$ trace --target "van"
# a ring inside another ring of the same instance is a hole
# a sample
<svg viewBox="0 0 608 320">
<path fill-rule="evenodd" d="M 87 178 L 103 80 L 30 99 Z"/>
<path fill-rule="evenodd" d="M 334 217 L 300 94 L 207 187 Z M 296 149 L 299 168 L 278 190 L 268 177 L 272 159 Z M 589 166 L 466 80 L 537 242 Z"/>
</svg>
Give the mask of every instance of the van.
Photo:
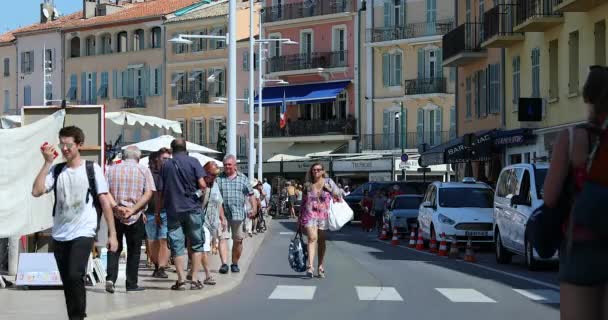
<svg viewBox="0 0 608 320">
<path fill-rule="evenodd" d="M 525 234 L 526 224 L 533 211 L 543 204 L 543 193 L 544 181 L 549 168 L 549 164 L 529 164 L 523 163 L 509 166 L 502 169 L 497 183 L 494 201 L 494 239 L 496 258 L 497 262 L 501 264 L 510 263 L 513 255 L 520 255 L 525 257 L 525 262 L 528 269 L 533 270 L 538 268 L 540 258 L 531 245 Z M 556 260 L 555 256 L 548 260 Z"/>
</svg>

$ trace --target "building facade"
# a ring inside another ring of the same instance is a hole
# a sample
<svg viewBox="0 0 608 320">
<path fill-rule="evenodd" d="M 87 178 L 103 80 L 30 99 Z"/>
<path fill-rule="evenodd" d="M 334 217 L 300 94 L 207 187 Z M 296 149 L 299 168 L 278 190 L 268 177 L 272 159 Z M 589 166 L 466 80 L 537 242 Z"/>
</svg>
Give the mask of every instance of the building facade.
<svg viewBox="0 0 608 320">
<path fill-rule="evenodd" d="M 0 36 L 0 58 L 2 61 L 2 74 L 0 78 L 0 90 L 2 90 L 2 102 L 1 115 L 17 115 L 19 111 L 17 103 L 17 78 L 18 74 L 17 69 L 17 61 L 16 56 L 17 50 L 14 36 L 10 32 Z"/>
</svg>

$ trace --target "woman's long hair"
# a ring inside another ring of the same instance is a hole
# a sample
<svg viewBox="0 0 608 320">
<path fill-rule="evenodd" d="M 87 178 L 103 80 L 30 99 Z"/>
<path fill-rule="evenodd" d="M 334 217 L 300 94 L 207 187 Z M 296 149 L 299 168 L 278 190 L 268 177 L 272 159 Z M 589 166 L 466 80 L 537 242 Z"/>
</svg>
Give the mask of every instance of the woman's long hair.
<svg viewBox="0 0 608 320">
<path fill-rule="evenodd" d="M 326 178 L 328 177 L 323 165 L 321 163 L 317 162 L 311 165 L 308 170 L 305 179 L 304 190 L 308 192 L 313 182 L 314 184 L 312 171 L 314 167 L 319 166 L 324 170 L 322 178 Z"/>
<path fill-rule="evenodd" d="M 583 97 L 585 102 L 593 106 L 593 113 L 589 119 L 592 124 L 597 125 L 601 125 L 600 121 L 605 114 L 608 113 L 608 68 L 604 66 L 591 66 L 587 79 L 583 88 Z"/>
</svg>

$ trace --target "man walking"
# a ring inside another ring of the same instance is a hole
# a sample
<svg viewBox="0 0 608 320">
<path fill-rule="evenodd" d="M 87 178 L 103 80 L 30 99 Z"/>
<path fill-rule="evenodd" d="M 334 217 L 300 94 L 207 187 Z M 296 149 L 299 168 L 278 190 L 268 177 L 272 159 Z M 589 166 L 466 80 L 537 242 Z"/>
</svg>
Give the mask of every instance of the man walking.
<svg viewBox="0 0 608 320">
<path fill-rule="evenodd" d="M 108 245 L 111 252 L 115 252 L 118 247 L 112 209 L 116 204 L 108 192 L 108 187 L 101 168 L 96 163 L 89 163 L 81 159 L 80 152 L 85 139 L 84 133 L 79 127 L 71 126 L 61 129 L 59 133 L 59 148 L 66 162 L 55 165 L 51 165 L 57 155 L 55 147 L 46 143 L 42 148 L 44 163 L 33 184 L 32 193 L 33 197 L 39 197 L 54 190 L 56 198 L 53 213 L 53 226 L 52 231 L 54 254 L 62 281 L 68 316 L 71 320 L 86 318 L 86 303 L 85 276 L 90 253 L 93 247 L 99 220 L 95 202 L 101 206 L 109 230 Z M 88 173 L 92 171 L 94 178 L 94 192 L 90 186 Z"/>
<path fill-rule="evenodd" d="M 206 184 L 204 180 L 204 171 L 199 161 L 187 155 L 186 142 L 183 138 L 178 138 L 172 141 L 173 158 L 166 160 L 161 170 L 161 196 L 167 213 L 168 229 L 168 236 L 172 255 L 178 275 L 178 280 L 170 289 L 180 291 L 185 290 L 186 278 L 185 266 L 186 244 L 186 237 L 189 239 L 192 252 L 192 273 L 193 277 L 190 290 L 199 290 L 203 288 L 203 283 L 198 279 L 201 266 L 201 256 L 204 251 L 204 235 L 203 224 L 204 218 L 200 199 L 206 188 Z M 155 219 L 160 222 L 160 206 L 155 211 Z"/>
<path fill-rule="evenodd" d="M 247 177 L 241 173 L 237 171 L 236 162 L 236 157 L 233 155 L 227 155 L 224 159 L 224 172 L 218 177 L 217 182 L 221 192 L 224 202 L 225 215 L 228 222 L 228 230 L 221 235 L 220 246 L 220 258 L 223 264 L 219 270 L 222 275 L 228 273 L 229 269 L 227 263 L 227 241 L 230 237 L 230 232 L 233 241 L 232 254 L 232 263 L 230 267 L 230 271 L 234 273 L 240 272 L 238 264 L 243 248 L 243 234 L 242 230 L 244 221 L 246 217 L 253 218 L 256 211 L 257 211 L 256 202 L 252 194 L 254 194 Z M 245 212 L 245 202 L 248 200 L 251 208 L 249 212 Z"/>
<path fill-rule="evenodd" d="M 152 175 L 149 169 L 138 162 L 141 157 L 141 152 L 136 146 L 131 146 L 123 151 L 123 161 L 119 164 L 108 168 L 106 175 L 110 193 L 124 213 L 114 215 L 118 244 L 118 250 L 114 253 L 109 253 L 107 266 L 106 291 L 114 294 L 115 286 L 118 275 L 119 260 L 123 247 L 123 235 L 126 239 L 127 251 L 126 292 L 143 291 L 143 287 L 138 287 L 138 275 L 141 250 L 141 245 L 145 235 L 145 218 L 142 214 L 156 189 Z"/>
<path fill-rule="evenodd" d="M 152 199 L 149 203 L 146 213 L 146 233 L 148 241 L 148 248 L 151 260 L 155 267 L 152 277 L 164 279 L 169 278 L 164 269 L 168 266 L 170 252 L 169 251 L 167 241 L 167 216 L 160 198 L 160 194 L 158 190 L 162 189 L 161 183 L 160 172 L 162 165 L 171 155 L 169 149 L 162 148 L 158 151 L 149 155 L 149 167 L 157 190 L 154 194 Z M 155 217 L 156 207 L 160 207 L 160 223 L 157 224 Z"/>
</svg>

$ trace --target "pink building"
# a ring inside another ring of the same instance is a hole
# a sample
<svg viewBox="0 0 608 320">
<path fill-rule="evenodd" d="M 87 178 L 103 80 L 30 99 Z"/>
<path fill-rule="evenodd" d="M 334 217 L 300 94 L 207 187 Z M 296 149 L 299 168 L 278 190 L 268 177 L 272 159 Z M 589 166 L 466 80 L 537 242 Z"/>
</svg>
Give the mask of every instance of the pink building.
<svg viewBox="0 0 608 320">
<path fill-rule="evenodd" d="M 290 44 L 273 42 L 268 45 L 264 61 L 265 79 L 280 79 L 286 81 L 287 85 L 267 84 L 263 91 L 264 113 L 264 159 L 271 162 L 294 157 L 306 157 L 307 155 L 332 152 L 337 153 L 356 152 L 356 141 L 352 139 L 358 131 L 357 119 L 358 107 L 356 75 L 356 51 L 359 39 L 356 29 L 357 0 L 265 0 L 262 18 L 262 38 L 290 39 L 298 44 Z M 279 122 L 281 102 L 286 101 L 288 123 L 286 128 L 280 128 Z"/>
</svg>

